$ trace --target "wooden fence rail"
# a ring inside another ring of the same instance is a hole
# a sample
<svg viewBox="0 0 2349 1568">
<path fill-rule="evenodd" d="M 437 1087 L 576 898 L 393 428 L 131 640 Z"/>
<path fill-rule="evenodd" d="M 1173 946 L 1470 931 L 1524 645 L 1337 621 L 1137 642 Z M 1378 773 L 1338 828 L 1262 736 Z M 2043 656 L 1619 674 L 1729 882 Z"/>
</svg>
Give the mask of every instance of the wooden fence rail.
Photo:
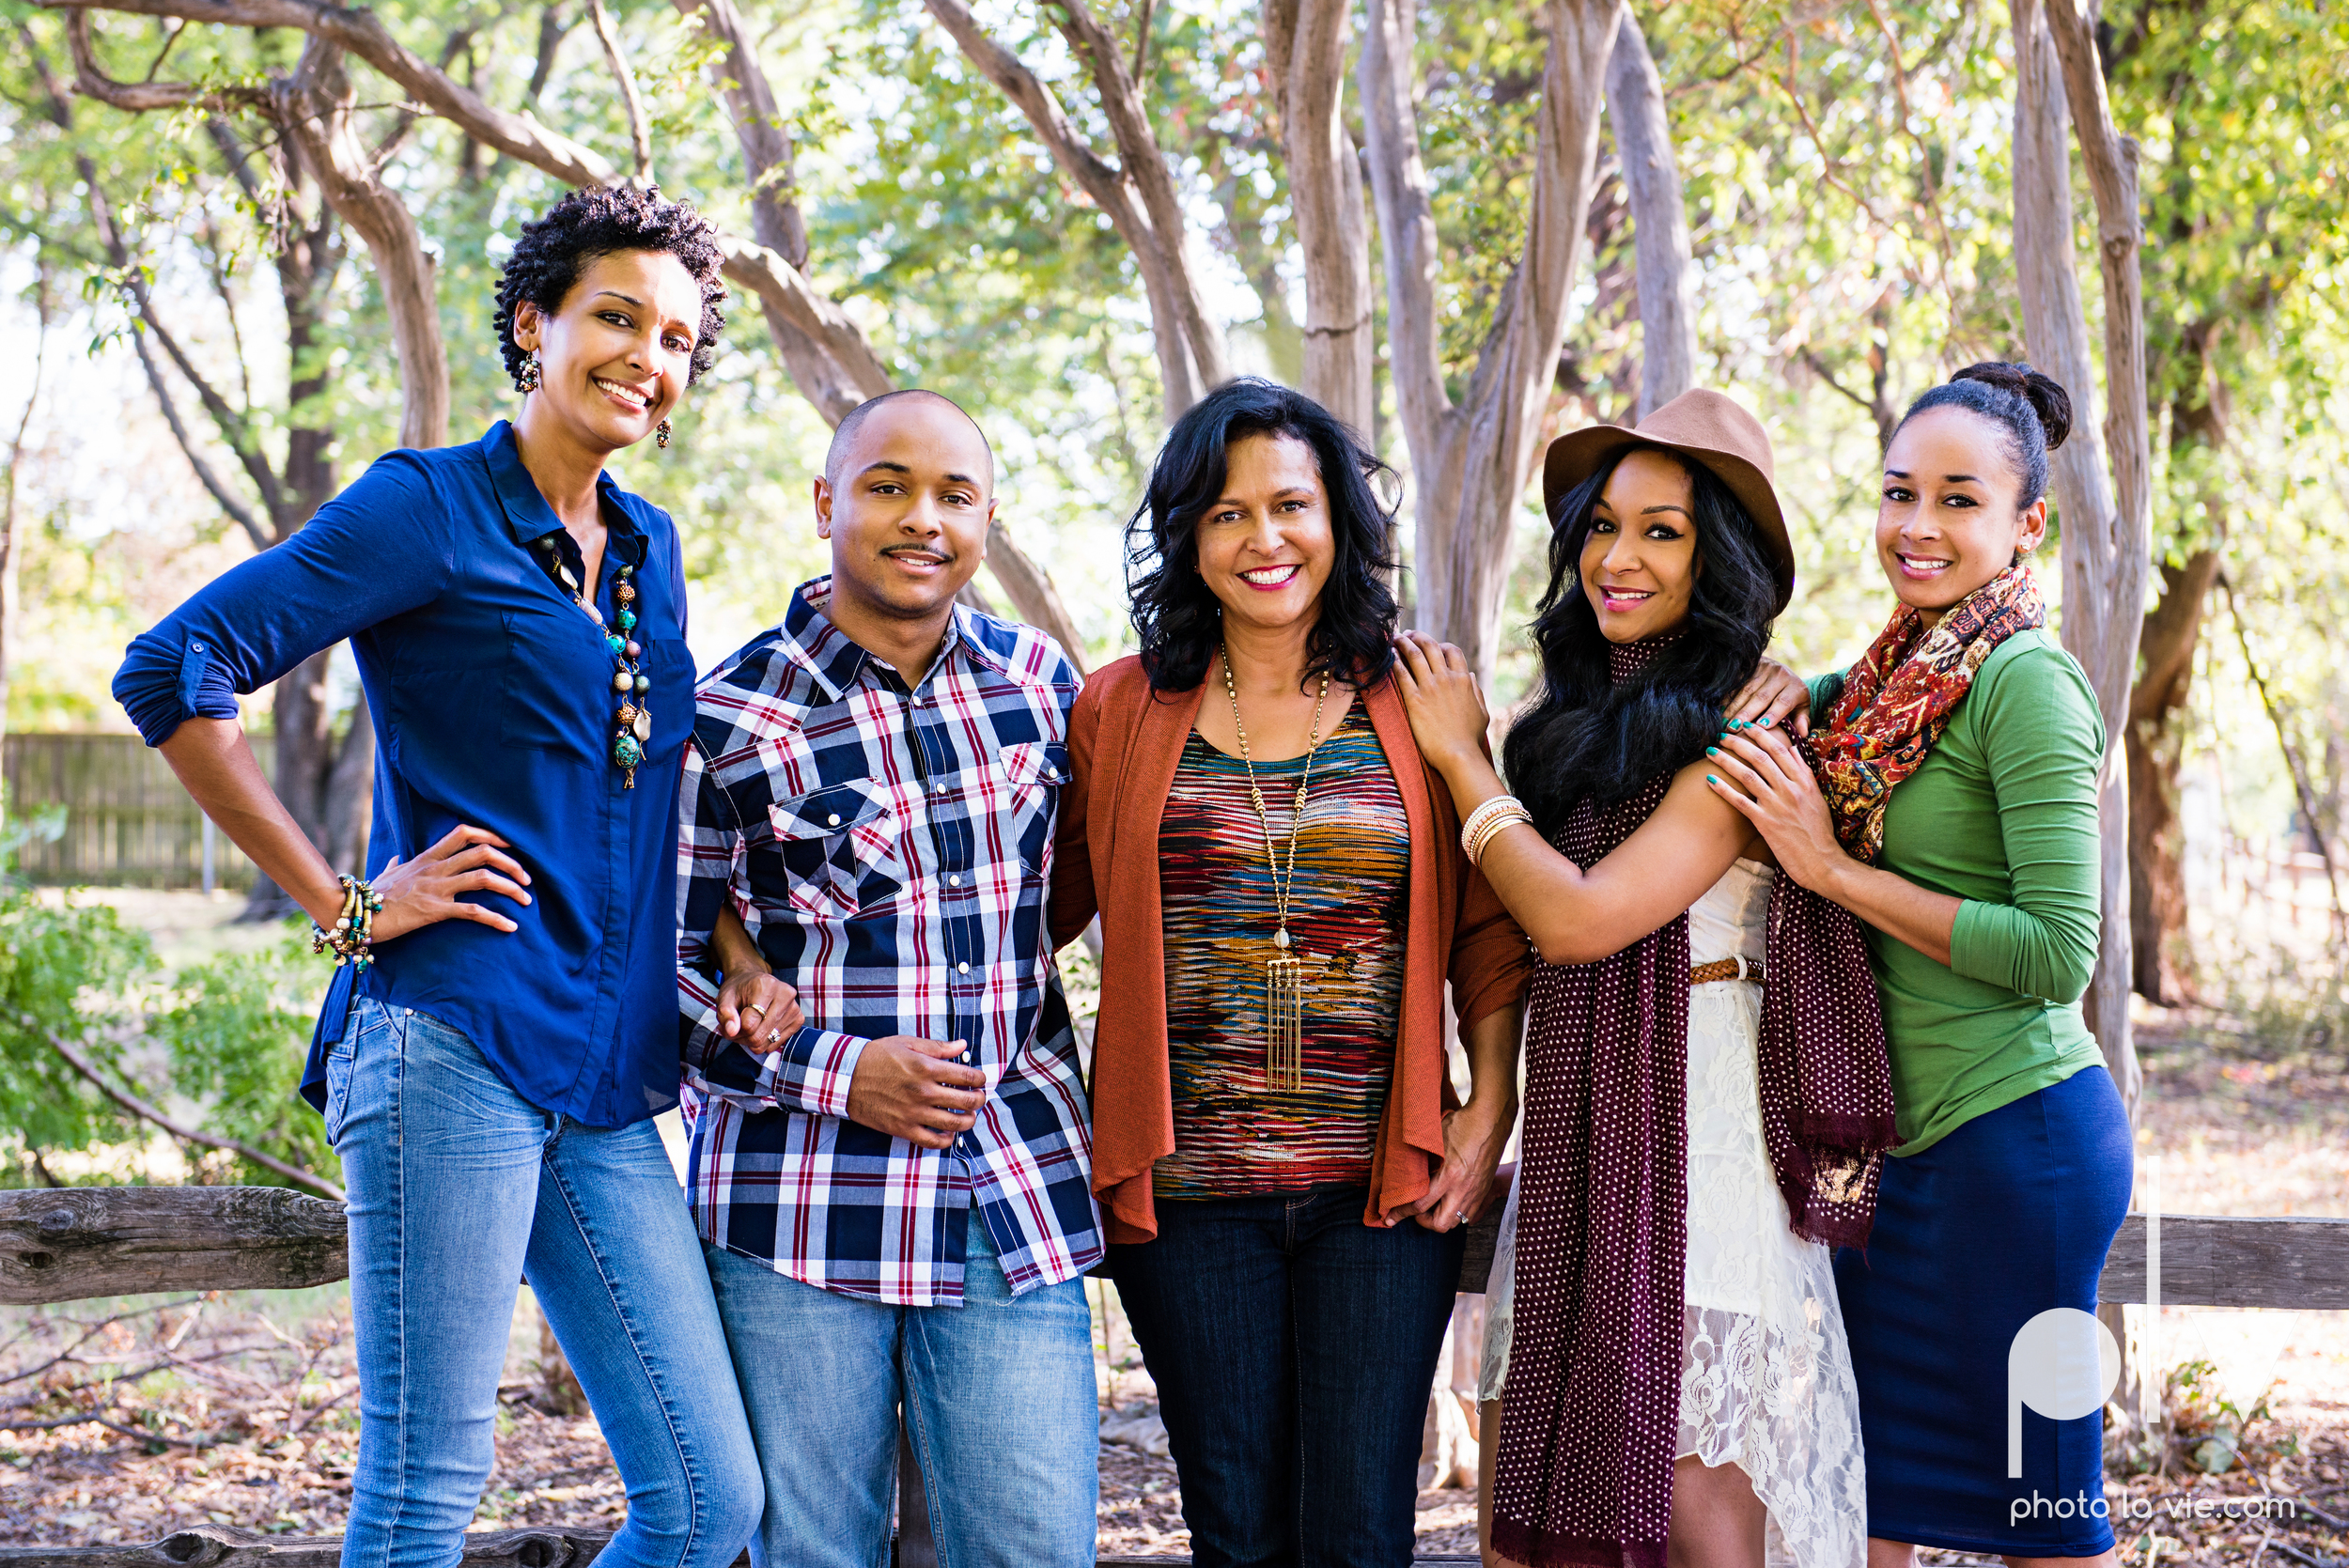
<svg viewBox="0 0 2349 1568">
<path fill-rule="evenodd" d="M 172 1290 L 287 1289 L 326 1284 L 347 1276 L 347 1223 L 340 1204 L 282 1188 L 119 1187 L 0 1192 L 0 1303 L 33 1304 Z M 2162 1299 L 2167 1304 L 2254 1308 L 2349 1309 L 2349 1219 L 2161 1217 Z M 338 1568 L 340 1537 L 281 1537 L 207 1524 L 150 1543 L 84 1547 L 0 1548 L 0 1568 Z M 609 1542 L 609 1534 L 549 1528 L 467 1535 L 460 1568 L 585 1568 Z M 2132 1213 L 2110 1250 L 2100 1282 L 2101 1300 L 2145 1301 L 2146 1219 Z M 934 1563 L 917 1478 L 908 1475 L 903 1511 L 913 1526 L 893 1555 L 904 1568 Z M 1481 1294 L 1488 1281 L 1498 1216 L 1471 1226 L 1459 1290 Z M 1189 1558 L 1104 1556 L 1099 1568 L 1179 1568 Z M 1474 1563 L 1474 1557 L 1422 1557 L 1418 1563 Z"/>
<path fill-rule="evenodd" d="M 0 745 L 0 760 L 11 818 L 32 818 L 47 808 L 64 808 L 63 832 L 54 840 L 34 839 L 17 852 L 17 873 L 36 884 L 193 888 L 202 885 L 205 837 L 203 816 L 163 758 L 133 734 L 9 734 Z M 215 886 L 248 888 L 255 869 L 225 834 L 213 836 Z M 257 736 L 254 749 L 265 774 L 273 773 L 274 748 Z"/>
<path fill-rule="evenodd" d="M 171 1290 L 291 1289 L 328 1283 L 347 1276 L 345 1216 L 340 1204 L 279 1188 L 115 1187 L 0 1192 L 0 1304 L 33 1304 Z M 2315 1310 L 2349 1310 L 2349 1219 L 2162 1216 L 2162 1300 L 2166 1305 Z M 2099 1286 L 2103 1302 L 2145 1301 L 2145 1216 L 2130 1214 L 2108 1253 Z M 1486 1289 L 1498 1217 L 1471 1225 L 1459 1289 L 1470 1294 Z"/>
</svg>

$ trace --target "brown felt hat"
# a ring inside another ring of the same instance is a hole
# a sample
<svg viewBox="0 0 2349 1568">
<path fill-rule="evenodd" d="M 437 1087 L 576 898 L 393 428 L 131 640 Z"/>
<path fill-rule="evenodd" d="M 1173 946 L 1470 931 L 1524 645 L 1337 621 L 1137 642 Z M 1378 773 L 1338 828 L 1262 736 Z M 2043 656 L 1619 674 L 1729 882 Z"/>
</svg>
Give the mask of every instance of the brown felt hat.
<svg viewBox="0 0 2349 1568">
<path fill-rule="evenodd" d="M 1559 437 L 1548 448 L 1543 474 L 1545 510 L 1554 519 L 1559 499 L 1620 454 L 1636 447 L 1657 447 L 1675 452 L 1706 468 L 1730 489 L 1754 519 L 1780 588 L 1776 610 L 1782 611 L 1791 598 L 1795 579 L 1795 560 L 1783 515 L 1773 487 L 1774 457 L 1767 433 L 1754 416 L 1721 393 L 1697 388 L 1681 395 L 1652 412 L 1635 427 L 1597 424 Z"/>
</svg>

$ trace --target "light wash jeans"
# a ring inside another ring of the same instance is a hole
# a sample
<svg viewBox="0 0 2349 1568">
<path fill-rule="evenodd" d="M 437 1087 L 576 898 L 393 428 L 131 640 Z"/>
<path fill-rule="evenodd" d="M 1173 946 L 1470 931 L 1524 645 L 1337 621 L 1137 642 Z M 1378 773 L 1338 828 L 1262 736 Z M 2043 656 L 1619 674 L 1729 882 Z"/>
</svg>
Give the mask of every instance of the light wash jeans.
<svg viewBox="0 0 2349 1568">
<path fill-rule="evenodd" d="M 1096 1560 L 1099 1425 L 1087 1299 L 1081 1278 L 1012 1296 L 983 1222 L 970 1223 L 963 1307 L 901 1308 L 820 1290 L 715 1246 L 704 1247 L 763 1467 L 767 1503 L 753 1558 L 765 1568 L 887 1568 L 901 1400 L 907 1435 L 921 1471 L 940 1568 L 1091 1568 Z"/>
<path fill-rule="evenodd" d="M 349 1195 L 351 1294 L 361 1384 L 362 1430 L 342 1568 L 453 1568 L 492 1465 L 497 1396 L 520 1279 L 530 1283 L 593 1407 L 628 1493 L 627 1523 L 597 1560 L 614 1568 L 726 1568 L 756 1528 L 762 1498 L 758 1466 L 688 1210 L 653 1124 L 601 1130 L 539 1110 L 519 1098 L 464 1035 L 429 1016 L 361 999 L 328 1061 L 328 1133 L 342 1158 Z"/>
</svg>

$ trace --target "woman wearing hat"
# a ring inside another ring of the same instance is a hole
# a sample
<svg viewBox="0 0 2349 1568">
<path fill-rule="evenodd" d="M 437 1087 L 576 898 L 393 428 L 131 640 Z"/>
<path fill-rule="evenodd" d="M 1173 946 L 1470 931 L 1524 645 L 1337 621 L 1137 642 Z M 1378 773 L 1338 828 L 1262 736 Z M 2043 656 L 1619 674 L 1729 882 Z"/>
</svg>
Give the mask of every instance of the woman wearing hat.
<svg viewBox="0 0 2349 1568">
<path fill-rule="evenodd" d="M 1706 753 L 1792 591 L 1793 562 L 1762 427 L 1722 395 L 1695 390 L 1629 429 L 1595 426 L 1552 443 L 1544 477 L 1553 531 L 1550 580 L 1533 628 L 1545 681 L 1504 744 L 1510 796 L 1485 753 L 1486 706 L 1458 650 L 1406 635 L 1396 676 L 1422 753 L 1449 786 L 1470 860 L 1540 951 L 1531 992 L 1523 1156 L 1490 1285 L 1482 1396 L 1499 1452 L 1484 1470 L 1487 1560 L 1759 1566 L 1772 1527 L 1800 1568 L 1861 1568 L 1866 1555 L 1858 1395 L 1834 1288 L 1830 1244 L 1863 1241 L 1893 1118 L 1879 1017 L 1857 921 L 1778 875 L 1761 835 L 1705 783 Z"/>
<path fill-rule="evenodd" d="M 2078 1006 L 2098 952 L 2100 869 L 2097 791 L 2107 743 L 2092 688 L 2052 636 L 2028 559 L 2046 537 L 2048 455 L 2068 434 L 2071 408 L 2063 388 L 2027 365 L 1973 365 L 1913 404 L 1887 449 L 1875 539 L 1898 607 L 1860 660 L 1821 683 L 1816 779 L 1771 737 L 1725 737 L 1718 791 L 1766 837 L 1789 877 L 1837 901 L 1865 920 L 1890 1040 L 1900 1116 L 1873 1247 L 1838 1255 L 1836 1274 L 1858 1375 L 1868 1460 L 1867 1526 L 1879 1565 L 1912 1560 L 1916 1545 L 2035 1562 L 2110 1563 L 2115 1544 L 2103 1490 L 2101 1421 L 2095 1410 L 2061 1421 L 2030 1407 L 2031 1389 L 2010 1381 L 2027 1326 L 2055 1332 L 2055 1352 L 2097 1367 L 2097 1277 L 2127 1205 L 2133 1166 L 2127 1115 Z"/>
</svg>

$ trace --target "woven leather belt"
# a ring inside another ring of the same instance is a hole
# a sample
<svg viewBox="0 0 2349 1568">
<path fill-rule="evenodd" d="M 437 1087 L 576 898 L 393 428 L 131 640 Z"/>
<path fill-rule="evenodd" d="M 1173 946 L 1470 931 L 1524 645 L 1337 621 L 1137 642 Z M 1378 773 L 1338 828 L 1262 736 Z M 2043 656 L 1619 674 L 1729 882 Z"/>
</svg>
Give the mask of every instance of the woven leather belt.
<svg viewBox="0 0 2349 1568">
<path fill-rule="evenodd" d="M 1692 986 L 1711 983 L 1742 980 L 1760 982 L 1764 979 L 1764 967 L 1761 961 L 1748 959 L 1741 956 L 1693 966 L 1689 971 L 1689 983 Z"/>
</svg>

